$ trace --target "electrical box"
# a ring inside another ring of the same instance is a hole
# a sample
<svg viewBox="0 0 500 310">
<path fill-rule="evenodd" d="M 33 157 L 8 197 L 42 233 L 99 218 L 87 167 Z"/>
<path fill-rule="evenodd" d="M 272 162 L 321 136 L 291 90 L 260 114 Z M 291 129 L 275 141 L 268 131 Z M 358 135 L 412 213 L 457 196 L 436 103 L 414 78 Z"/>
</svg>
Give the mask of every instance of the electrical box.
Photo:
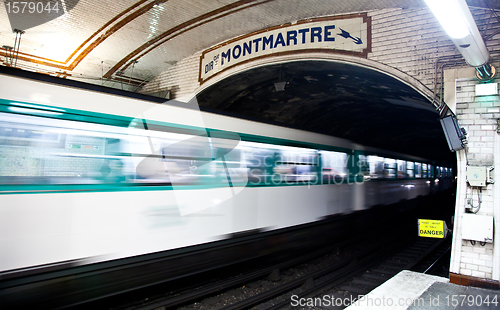
<svg viewBox="0 0 500 310">
<path fill-rule="evenodd" d="M 471 240 L 483 242 L 493 243 L 493 216 L 488 216 L 473 214 L 462 214 L 462 239 Z"/>
<path fill-rule="evenodd" d="M 466 177 L 468 182 L 470 186 L 480 187 L 487 186 L 488 171 L 487 167 L 481 167 L 467 166 L 466 171 Z"/>
</svg>

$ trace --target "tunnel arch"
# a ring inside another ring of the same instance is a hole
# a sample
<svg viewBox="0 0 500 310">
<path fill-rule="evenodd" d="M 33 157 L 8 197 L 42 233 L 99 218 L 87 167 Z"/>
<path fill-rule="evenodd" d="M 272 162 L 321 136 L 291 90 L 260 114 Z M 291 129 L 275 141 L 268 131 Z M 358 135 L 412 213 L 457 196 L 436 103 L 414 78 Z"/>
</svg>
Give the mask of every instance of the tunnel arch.
<svg viewBox="0 0 500 310">
<path fill-rule="evenodd" d="M 434 93 L 420 81 L 412 76 L 400 70 L 382 63 L 364 58 L 339 54 L 323 53 L 308 53 L 306 58 L 304 54 L 296 54 L 277 56 L 269 58 L 258 59 L 249 63 L 233 67 L 220 73 L 199 86 L 191 95 L 187 96 L 184 100 L 189 101 L 208 88 L 218 83 L 235 75 L 258 68 L 272 65 L 283 64 L 300 61 L 324 61 L 342 63 L 358 66 L 379 72 L 391 77 L 409 86 L 418 92 L 434 105 L 436 109 L 440 106 L 434 102 Z"/>
<path fill-rule="evenodd" d="M 201 110 L 235 117 L 343 138 L 363 145 L 386 149 L 395 152 L 448 162 L 452 159 L 439 120 L 438 108 L 433 104 L 433 93 L 424 84 L 405 73 L 374 61 L 350 56 L 316 53 L 306 55 L 286 55 L 259 60 L 224 71 L 203 83 L 189 99 L 192 104 L 196 101 Z M 291 80 L 287 84 L 285 91 L 278 91 L 273 83 L 278 81 L 282 68 Z"/>
</svg>

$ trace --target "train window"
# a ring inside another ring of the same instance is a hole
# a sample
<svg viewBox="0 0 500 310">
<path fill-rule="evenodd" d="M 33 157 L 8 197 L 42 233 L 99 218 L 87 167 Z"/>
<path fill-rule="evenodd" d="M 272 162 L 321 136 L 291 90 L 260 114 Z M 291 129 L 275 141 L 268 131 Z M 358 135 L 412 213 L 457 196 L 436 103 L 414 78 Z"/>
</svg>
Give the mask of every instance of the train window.
<svg viewBox="0 0 500 310">
<path fill-rule="evenodd" d="M 413 162 L 407 162 L 407 177 L 409 178 L 413 178 L 415 177 L 414 170 L 415 163 Z"/>
<path fill-rule="evenodd" d="M 78 122 L 8 114 L 1 114 L 0 119 L 3 130 L 0 139 L 0 155 L 4 164 L 0 172 L 0 182 L 14 184 L 90 184 L 143 183 L 170 183 L 174 182 L 187 183 L 203 181 L 210 169 L 203 171 L 202 166 L 212 159 L 208 139 L 189 135 Z"/>
<path fill-rule="evenodd" d="M 421 178 L 422 176 L 422 164 L 417 162 L 415 164 L 415 178 Z"/>
<path fill-rule="evenodd" d="M 320 151 L 321 160 L 322 168 L 322 176 L 323 180 L 341 180 L 346 177 L 348 173 L 347 169 L 348 163 L 348 157 L 346 153 L 330 151 Z"/>
<path fill-rule="evenodd" d="M 168 184 L 175 185 L 200 184 L 215 181 L 215 168 L 212 162 L 213 155 L 210 146 L 210 141 L 208 137 L 149 130 L 134 129 L 128 130 L 128 134 L 123 136 L 116 146 L 106 150 L 112 155 L 121 155 L 116 151 L 121 151 L 122 161 L 131 162 L 126 169 L 122 169 L 122 174 L 126 177 L 128 182 L 146 184 Z"/>
<path fill-rule="evenodd" d="M 246 163 L 247 161 L 243 148 L 239 145 L 240 141 L 238 140 L 228 138 L 212 137 L 210 139 L 212 150 L 212 155 L 214 160 L 206 165 L 206 169 L 201 171 L 201 176 L 206 176 L 211 177 L 213 172 L 214 179 L 209 182 L 229 184 L 229 182 L 233 185 L 242 184 L 246 184 L 248 180 L 249 170 Z"/>
<path fill-rule="evenodd" d="M 87 131 L 83 131 L 77 126 L 69 126 L 68 122 L 35 117 L 1 113 L 0 118 L 0 156 L 2 163 L 0 174 L 1 183 L 20 184 L 43 183 L 71 184 L 75 183 L 93 183 L 102 176 L 101 168 L 103 160 L 113 161 L 113 157 L 106 156 L 105 152 L 107 137 L 100 132 L 94 136 Z M 102 129 L 102 125 L 93 125 L 96 131 Z M 110 138 L 117 138 L 116 135 L 111 134 Z M 109 168 L 109 173 L 113 167 L 117 164 Z M 108 172 L 105 168 L 102 172 Z"/>
<path fill-rule="evenodd" d="M 244 164 L 248 169 L 248 183 L 251 185 L 268 184 L 272 184 L 273 169 L 276 150 L 272 145 L 266 144 L 243 141 L 241 141 L 238 147 L 243 153 Z"/>
<path fill-rule="evenodd" d="M 385 158 L 384 163 L 384 177 L 389 178 L 395 178 L 396 176 L 397 167 L 396 166 L 396 160 L 394 159 L 389 158 Z"/>
<path fill-rule="evenodd" d="M 397 165 L 397 178 L 407 178 L 407 165 L 406 161 L 402 160 L 398 160 L 396 161 Z"/>
<path fill-rule="evenodd" d="M 367 156 L 363 155 L 358 155 L 358 161 L 359 173 L 365 177 L 363 178 L 369 178 L 369 168 L 367 160 Z"/>
<path fill-rule="evenodd" d="M 241 141 L 226 133 L 210 132 L 210 136 L 185 134 L 128 127 L 122 127 L 14 114 L 0 113 L 0 184 L 98 184 L 165 185 L 224 184 L 277 185 L 289 182 L 315 184 L 345 179 L 348 175 L 349 157 L 346 153 Z M 359 155 L 359 167 L 365 178 L 380 179 L 384 178 L 431 177 L 432 165 L 404 161 L 372 155 Z M 437 174 L 441 176 L 451 175 L 451 168 L 437 167 Z"/>
<path fill-rule="evenodd" d="M 317 182 L 318 178 L 318 173 L 317 169 L 319 163 L 317 151 L 309 149 L 292 147 L 279 147 L 276 151 L 274 157 L 273 180 L 274 184 L 278 181 L 282 183 L 293 182 Z"/>
<path fill-rule="evenodd" d="M 368 157 L 367 155 L 367 163 L 369 175 L 370 180 L 371 179 L 375 179 L 384 178 L 384 158 L 382 157 L 377 156 L 373 155 L 369 155 Z"/>
<path fill-rule="evenodd" d="M 143 129 L 135 127 L 122 127 L 39 117 L 1 113 L 0 121 L 0 184 L 62 184 L 75 185 L 106 184 L 106 186 L 135 185 L 172 185 L 215 184 L 256 184 L 282 184 L 288 182 L 319 182 L 320 172 L 327 180 L 344 179 L 348 172 L 347 165 L 348 157 L 346 153 L 258 143 L 243 141 L 226 136 L 231 134 L 220 132 L 210 132 L 210 137 Z M 322 162 L 322 171 L 320 171 L 320 153 Z"/>
</svg>

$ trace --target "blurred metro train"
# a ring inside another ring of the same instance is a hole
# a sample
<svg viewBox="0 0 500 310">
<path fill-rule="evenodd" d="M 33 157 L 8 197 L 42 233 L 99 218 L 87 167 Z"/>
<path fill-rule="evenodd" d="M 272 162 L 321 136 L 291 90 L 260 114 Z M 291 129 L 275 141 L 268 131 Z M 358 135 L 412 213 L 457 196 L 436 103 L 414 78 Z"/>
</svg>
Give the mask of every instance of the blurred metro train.
<svg viewBox="0 0 500 310">
<path fill-rule="evenodd" d="M 201 269 L 201 261 L 186 254 L 196 251 L 207 255 L 202 258 L 215 267 L 243 260 L 255 254 L 241 247 L 231 253 L 225 241 L 241 234 L 248 237 L 321 221 L 334 214 L 349 213 L 431 194 L 450 187 L 453 171 L 447 164 L 362 146 L 343 139 L 199 111 L 194 103 L 159 103 L 146 96 L 135 94 L 136 98 L 97 91 L 103 88 L 2 67 L 0 75 L 0 298 L 9 305 L 23 304 L 25 296 L 46 301 L 65 300 L 69 304 L 125 290 L 127 279 L 135 279 L 137 285 L 160 282 L 154 275 L 175 277 Z M 225 249 L 216 254 L 206 254 L 210 247 L 225 244 Z M 134 265 L 121 277 L 112 268 Z M 87 277 L 89 273 L 99 274 L 98 280 Z M 92 293 L 99 286 L 99 293 Z"/>
</svg>

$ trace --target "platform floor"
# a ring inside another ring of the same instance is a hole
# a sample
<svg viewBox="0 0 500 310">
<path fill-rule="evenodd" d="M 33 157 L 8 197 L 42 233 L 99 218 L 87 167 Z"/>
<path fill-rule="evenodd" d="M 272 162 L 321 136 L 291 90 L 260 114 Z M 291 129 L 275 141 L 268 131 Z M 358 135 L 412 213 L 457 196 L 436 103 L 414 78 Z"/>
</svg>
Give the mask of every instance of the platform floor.
<svg viewBox="0 0 500 310">
<path fill-rule="evenodd" d="M 349 310 L 372 309 L 397 310 L 432 310 L 477 309 L 500 309 L 500 290 L 488 290 L 451 284 L 447 278 L 440 277 L 409 271 L 403 271 L 381 285 L 347 308 Z"/>
</svg>

